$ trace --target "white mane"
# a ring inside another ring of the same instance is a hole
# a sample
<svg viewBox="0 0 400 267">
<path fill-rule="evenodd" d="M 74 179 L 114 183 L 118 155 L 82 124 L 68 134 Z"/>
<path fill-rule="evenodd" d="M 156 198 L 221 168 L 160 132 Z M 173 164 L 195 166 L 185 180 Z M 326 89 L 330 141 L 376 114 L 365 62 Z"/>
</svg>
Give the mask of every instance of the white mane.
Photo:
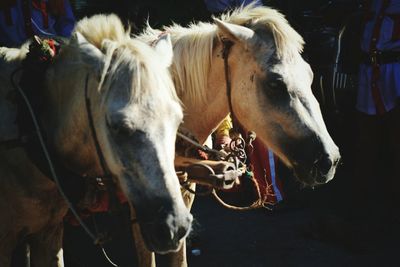
<svg viewBox="0 0 400 267">
<path fill-rule="evenodd" d="M 173 99 L 178 101 L 174 87 L 168 76 L 162 75 L 153 75 L 150 79 L 149 73 L 162 73 L 162 65 L 158 64 L 157 56 L 153 49 L 146 44 L 140 41 L 131 38 L 130 29 L 125 29 L 120 19 L 115 15 L 96 15 L 89 18 L 85 18 L 78 22 L 74 31 L 78 32 L 84 36 L 88 42 L 92 44 L 103 52 L 106 58 L 105 65 L 103 70 L 99 88 L 106 90 L 110 86 L 104 86 L 105 76 L 109 74 L 111 78 L 117 72 L 121 66 L 128 66 L 131 71 L 134 75 L 132 78 L 132 89 L 131 100 L 135 99 L 140 102 L 140 97 L 147 92 L 143 91 L 150 88 L 160 88 L 159 84 L 166 84 L 169 89 L 168 92 L 162 92 L 172 95 Z"/>
<path fill-rule="evenodd" d="M 207 86 L 207 78 L 211 65 L 211 61 L 214 41 L 217 36 L 217 28 L 215 24 L 199 22 L 201 23 L 193 24 L 186 28 L 175 24 L 162 30 L 171 34 L 172 39 L 174 46 L 174 63 L 172 66 L 172 73 L 178 95 L 186 95 L 191 99 L 195 101 L 205 101 L 205 95 L 204 90 Z M 270 30 L 273 34 L 278 56 L 290 55 L 294 53 L 299 53 L 302 51 L 304 42 L 302 38 L 289 24 L 282 14 L 273 9 L 265 7 L 254 7 L 254 5 L 247 5 L 249 6 L 238 8 L 220 16 L 220 19 L 226 22 L 245 26 L 251 28 L 264 27 Z M 149 43 L 153 41 L 162 32 L 149 27 L 138 37 Z"/>
<path fill-rule="evenodd" d="M 227 22 L 245 26 L 253 29 L 262 26 L 270 30 L 273 34 L 278 55 L 283 56 L 294 52 L 301 53 L 303 49 L 304 41 L 302 37 L 293 29 L 285 18 L 283 14 L 274 9 L 265 7 L 255 7 L 252 5 L 248 5 L 248 6 L 237 9 L 225 14 L 221 15 L 220 19 Z"/>
</svg>

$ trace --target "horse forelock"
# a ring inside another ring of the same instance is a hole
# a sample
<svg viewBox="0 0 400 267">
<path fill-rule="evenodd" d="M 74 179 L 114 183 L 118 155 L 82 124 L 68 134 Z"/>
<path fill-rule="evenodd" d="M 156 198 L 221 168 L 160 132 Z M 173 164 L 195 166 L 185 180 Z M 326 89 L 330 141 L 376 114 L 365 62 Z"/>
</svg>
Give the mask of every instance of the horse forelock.
<svg viewBox="0 0 400 267">
<path fill-rule="evenodd" d="M 104 39 L 108 39 L 119 43 L 123 43 L 130 39 L 130 29 L 125 29 L 121 21 L 115 14 L 107 15 L 99 14 L 101 15 L 95 15 L 91 17 L 86 17 L 79 21 L 73 31 L 81 33 L 85 37 L 87 41 L 95 46 L 100 49 L 102 48 L 103 42 Z"/>
<path fill-rule="evenodd" d="M 180 102 L 180 101 L 177 95 L 169 73 L 162 64 L 158 64 L 156 53 L 149 47 L 142 42 L 134 40 L 131 40 L 122 46 L 108 46 L 106 54 L 106 62 L 103 70 L 98 89 L 105 95 L 112 88 L 105 81 L 107 76 L 109 77 L 108 81 L 110 82 L 115 79 L 121 79 L 123 75 L 128 75 L 131 77 L 124 77 L 132 83 L 129 85 L 130 91 L 130 97 L 129 102 L 140 102 L 144 97 L 153 96 L 155 94 L 159 95 L 163 99 L 172 99 L 173 101 Z"/>
<path fill-rule="evenodd" d="M 264 27 L 272 32 L 277 51 L 279 57 L 291 56 L 294 53 L 301 53 L 304 45 L 304 41 L 300 34 L 297 33 L 290 25 L 283 14 L 274 9 L 266 7 L 256 7 L 254 3 L 243 7 L 243 6 L 221 15 L 219 18 L 223 21 L 252 28 Z"/>
<path fill-rule="evenodd" d="M 131 90 L 131 100 L 138 100 L 146 95 L 146 90 L 164 90 L 160 94 L 167 94 L 176 101 L 179 101 L 172 83 L 169 78 L 168 74 L 162 65 L 158 64 L 157 56 L 153 49 L 144 43 L 140 41 L 132 39 L 130 33 L 130 29 L 125 29 L 120 19 L 115 15 L 96 15 L 89 18 L 85 18 L 78 22 L 75 31 L 83 35 L 87 41 L 103 52 L 104 56 L 104 64 L 98 89 L 102 91 L 106 94 L 110 88 L 104 83 L 106 76 L 111 77 L 111 80 L 122 74 L 121 68 L 127 68 L 132 81 Z M 167 75 L 161 75 L 164 71 Z M 150 77 L 151 73 L 157 73 Z"/>
<path fill-rule="evenodd" d="M 163 31 L 170 34 L 174 49 L 173 63 L 171 67 L 171 73 L 175 85 L 175 89 L 179 96 L 183 96 L 187 97 L 194 103 L 200 103 L 204 105 L 206 98 L 207 79 L 211 65 L 214 39 L 216 32 L 215 24 L 201 23 L 193 24 L 186 28 L 176 24 L 164 28 Z M 154 30 L 149 26 L 138 38 L 148 43 L 155 41 L 162 32 L 158 30 Z"/>
</svg>

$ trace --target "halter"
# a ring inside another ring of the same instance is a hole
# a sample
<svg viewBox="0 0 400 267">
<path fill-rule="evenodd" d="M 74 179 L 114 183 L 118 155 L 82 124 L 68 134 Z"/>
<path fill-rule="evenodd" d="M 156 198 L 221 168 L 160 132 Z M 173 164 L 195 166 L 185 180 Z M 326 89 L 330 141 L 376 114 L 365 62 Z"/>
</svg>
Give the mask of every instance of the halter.
<svg viewBox="0 0 400 267">
<path fill-rule="evenodd" d="M 225 82 L 226 88 L 226 93 L 228 101 L 229 111 L 231 115 L 232 121 L 232 129 L 235 133 L 236 136 L 239 136 L 238 126 L 239 122 L 238 122 L 233 110 L 232 99 L 232 92 L 230 75 L 229 66 L 228 60 L 229 54 L 234 43 L 227 39 L 222 39 L 222 43 L 223 47 L 222 52 L 222 56 L 224 63 Z M 250 130 L 248 133 L 248 139 L 246 143 L 245 140 L 239 138 L 239 139 L 234 140 L 236 144 L 236 148 L 239 149 L 238 152 L 239 158 L 247 162 L 247 157 L 245 149 L 248 148 L 250 155 L 253 150 L 252 142 L 256 139 L 256 134 Z M 230 146 L 233 148 L 233 145 Z"/>
<path fill-rule="evenodd" d="M 69 208 L 79 223 L 93 240 L 95 244 L 102 245 L 104 242 L 103 237 L 95 235 L 82 220 L 79 214 L 76 210 L 70 199 L 66 194 L 59 178 L 56 172 L 60 165 L 57 160 L 53 160 L 46 143 L 36 115 L 33 107 L 31 104 L 29 99 L 23 89 L 18 85 L 14 79 L 15 75 L 23 69 L 18 69 L 11 75 L 11 80 L 14 87 L 21 96 L 25 103 L 33 123 L 35 132 L 37 135 L 40 147 L 41 147 L 48 165 L 49 171 L 49 177 L 55 182 L 60 193 L 66 202 Z M 115 199 L 115 188 L 115 184 L 105 162 L 104 156 L 100 146 L 94 126 L 93 117 L 90 104 L 90 100 L 87 95 L 89 74 L 88 76 L 87 74 L 85 84 L 85 99 L 87 115 L 91 132 L 95 145 L 98 158 L 104 175 L 100 175 L 92 178 L 98 183 L 104 185 L 110 193 L 110 200 Z M 11 140 L 5 142 L 12 143 L 18 146 L 24 146 L 24 143 L 12 140 Z M 90 178 L 84 175 L 79 178 Z M 70 172 L 69 170 L 65 170 Z"/>
<path fill-rule="evenodd" d="M 216 189 L 224 188 L 220 185 L 226 181 L 230 181 L 242 175 L 249 175 L 247 171 L 243 169 L 243 162 L 248 163 L 246 148 L 251 153 L 253 149 L 252 142 L 256 137 L 254 132 L 249 132 L 247 142 L 237 134 L 232 140 L 229 146 L 232 152 L 226 156 L 221 156 L 221 152 L 217 150 L 209 148 L 200 144 L 196 141 L 179 132 L 178 131 L 178 136 L 195 147 L 207 153 L 217 156 L 217 159 L 226 161 L 233 160 L 235 167 L 234 172 L 218 177 L 209 165 L 202 163 L 196 163 L 188 168 L 204 169 L 207 173 L 208 170 L 208 177 L 203 171 L 200 175 L 207 178 L 201 179 L 188 177 L 188 172 L 191 171 L 177 173 L 183 188 L 190 193 L 196 195 L 205 195 L 212 194 L 217 201 L 226 208 L 238 211 L 243 211 L 261 208 L 271 209 L 268 205 L 270 204 L 262 197 L 258 183 L 255 179 L 251 178 L 258 195 L 258 199 L 248 206 L 242 207 L 231 205 L 225 202 L 218 194 Z M 228 101 L 229 111 L 232 117 L 233 129 L 234 131 L 238 132 L 237 124 L 239 124 L 234 114 L 231 96 L 232 92 L 228 60 L 229 55 L 233 42 L 224 38 L 222 41 L 223 46 L 222 53 L 222 57 L 224 61 L 224 68 L 226 89 L 226 93 Z M 198 192 L 191 189 L 189 185 L 191 182 L 202 184 L 210 187 L 204 192 Z"/>
<path fill-rule="evenodd" d="M 100 145 L 95 127 L 91 108 L 91 104 L 88 92 L 89 73 L 87 73 L 85 81 L 85 90 L 84 88 L 85 96 L 85 102 L 86 112 L 93 141 L 95 146 L 96 152 L 103 174 L 102 176 L 98 176 L 95 178 L 97 183 L 104 184 L 109 194 L 110 198 L 110 203 L 111 209 L 115 208 L 118 202 L 116 191 L 115 181 L 113 179 L 112 175 L 107 166 L 105 158 Z"/>
<path fill-rule="evenodd" d="M 96 184 L 104 190 L 104 187 L 108 192 L 110 209 L 113 210 L 120 203 L 117 195 L 116 184 L 108 168 L 97 136 L 92 113 L 90 99 L 88 95 L 88 88 L 89 74 L 87 74 L 85 81 L 84 93 L 86 112 L 89 124 L 90 131 L 93 139 L 97 155 L 103 175 L 92 177 L 77 174 L 66 168 L 61 164 L 57 158 L 53 159 L 47 145 L 35 112 L 35 108 L 39 105 L 35 99 L 31 102 L 29 92 L 25 92 L 28 86 L 32 85 L 29 80 L 25 81 L 24 87 L 20 86 L 21 81 L 17 82 L 15 78 L 18 73 L 23 71 L 23 77 L 29 71 L 26 67 L 24 60 L 22 66 L 13 71 L 10 77 L 11 83 L 14 88 L 14 92 L 20 93 L 21 101 L 18 105 L 25 104 L 26 111 L 19 110 L 19 116 L 25 116 L 24 119 L 30 119 L 32 123 L 32 129 L 23 129 L 29 133 L 15 139 L 0 141 L 0 149 L 11 149 L 17 147 L 23 147 L 31 161 L 41 172 L 55 183 L 60 194 L 66 203 L 69 209 L 79 224 L 93 241 L 95 245 L 99 245 L 107 261 L 113 266 L 118 266 L 109 257 L 103 246 L 107 239 L 103 233 L 92 232 L 76 210 L 73 203 L 64 190 L 62 182 L 58 177 L 57 172 L 70 176 L 69 178 L 81 181 L 84 179 L 91 179 Z M 50 53 L 49 47 L 41 47 L 39 54 L 35 54 L 37 51 L 35 46 L 30 46 L 29 52 L 35 51 L 32 59 L 40 60 L 39 66 L 33 66 L 36 72 L 39 68 L 39 73 L 35 73 L 34 78 L 41 78 L 40 72 L 44 73 L 51 62 L 52 58 L 58 51 L 53 40 L 48 39 L 45 45 L 48 44 L 54 53 Z M 35 149 L 41 149 L 43 153 L 43 157 L 35 155 L 31 155 L 32 145 Z M 36 135 L 38 140 L 33 140 L 32 135 Z M 131 223 L 136 223 L 138 219 L 134 219 Z M 41 40 L 35 37 L 36 41 Z"/>
<path fill-rule="evenodd" d="M 86 77 L 84 91 L 86 111 L 92 137 L 94 141 L 96 152 L 103 174 L 95 177 L 88 177 L 85 175 L 78 174 L 64 167 L 62 163 L 51 154 L 42 131 L 35 111 L 40 105 L 36 97 L 37 93 L 34 88 L 28 89 L 31 85 L 32 79 L 41 79 L 42 74 L 46 71 L 47 67 L 51 62 L 53 57 L 58 51 L 53 40 L 48 40 L 42 41 L 36 37 L 31 45 L 29 52 L 21 67 L 16 69 L 11 75 L 11 82 L 16 92 L 20 93 L 21 99 L 19 102 L 18 121 L 24 135 L 16 139 L 4 141 L 0 142 L 0 148 L 24 147 L 27 152 L 28 156 L 36 167 L 46 176 L 50 178 L 56 185 L 61 195 L 66 202 L 74 217 L 95 243 L 101 246 L 105 242 L 104 237 L 94 234 L 82 220 L 69 196 L 67 196 L 63 183 L 64 181 L 59 179 L 57 172 L 61 173 L 69 178 L 68 180 L 83 181 L 83 179 L 92 179 L 101 188 L 108 190 L 110 207 L 114 207 L 117 202 L 115 184 L 105 162 L 104 154 L 101 149 L 95 128 L 88 91 L 89 73 Z M 23 71 L 22 80 L 18 82 L 15 80 L 16 74 Z M 37 150 L 42 150 L 43 156 L 37 156 Z M 27 126 L 31 120 L 32 126 Z M 35 71 L 32 75 L 32 67 Z"/>
<path fill-rule="evenodd" d="M 109 257 L 103 246 L 106 241 L 106 237 L 101 233 L 93 233 L 82 219 L 62 187 L 61 182 L 56 172 L 56 165 L 57 161 L 52 160 L 41 130 L 37 117 L 29 100 L 23 89 L 14 81 L 15 74 L 22 70 L 20 67 L 19 69 L 15 70 L 11 76 L 11 83 L 21 96 L 26 105 L 30 115 L 43 152 L 49 168 L 50 177 L 56 185 L 59 191 L 75 218 L 82 227 L 86 233 L 93 241 L 95 245 L 99 245 L 107 261 L 113 266 L 117 266 Z M 88 86 L 89 74 L 87 74 L 85 82 L 85 101 L 86 111 L 92 136 L 94 141 L 98 158 L 104 174 L 103 176 L 98 176 L 94 177 L 96 183 L 101 184 L 106 187 L 110 197 L 110 205 L 117 203 L 115 183 L 110 172 L 108 170 L 103 153 L 100 146 L 94 124 L 90 100 L 88 96 Z M 23 142 L 19 141 L 17 146 L 24 146 Z M 81 178 L 89 178 L 85 176 L 81 176 Z"/>
<path fill-rule="evenodd" d="M 232 121 L 234 127 L 235 126 L 234 121 L 237 119 L 234 115 L 231 97 L 231 84 L 229 68 L 228 59 L 231 48 L 232 47 L 234 43 L 231 41 L 227 39 L 223 39 L 222 41 L 223 47 L 222 53 L 222 57 L 224 61 L 224 69 L 225 77 L 226 89 L 226 93 L 228 100 L 228 104 L 230 113 L 232 117 Z"/>
</svg>

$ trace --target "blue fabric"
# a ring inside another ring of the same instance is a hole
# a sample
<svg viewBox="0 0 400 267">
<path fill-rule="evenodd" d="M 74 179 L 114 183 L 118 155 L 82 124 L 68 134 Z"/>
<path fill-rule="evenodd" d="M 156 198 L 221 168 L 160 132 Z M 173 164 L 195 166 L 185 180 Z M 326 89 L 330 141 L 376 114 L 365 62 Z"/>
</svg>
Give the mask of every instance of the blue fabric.
<svg viewBox="0 0 400 267">
<path fill-rule="evenodd" d="M 65 10 L 65 15 L 57 17 L 52 16 L 49 12 L 48 19 L 49 28 L 45 28 L 43 24 L 43 17 L 41 11 L 31 6 L 31 19 L 33 31 L 35 35 L 51 37 L 55 35 L 64 37 L 68 37 L 70 36 L 75 24 L 75 20 L 70 3 L 66 0 L 64 0 Z M 17 0 L 16 5 L 11 8 L 12 25 L 7 25 L 4 9 L 0 11 L 0 46 L 17 47 L 21 45 L 27 41 L 28 37 L 26 34 L 24 25 L 25 21 L 22 11 L 21 0 Z"/>
<path fill-rule="evenodd" d="M 205 3 L 207 8 L 209 12 L 216 13 L 223 12 L 236 7 L 240 7 L 241 5 L 245 6 L 253 2 L 258 6 L 262 5 L 262 4 L 261 0 L 255 0 L 257 1 L 251 0 L 204 0 Z"/>
<path fill-rule="evenodd" d="M 400 0 L 391 0 L 385 12 L 384 17 L 377 42 L 377 49 L 381 51 L 400 51 L 400 36 L 395 36 L 397 27 L 400 27 L 400 19 L 396 19 L 396 16 L 400 16 Z M 393 63 L 389 64 L 380 64 L 380 77 L 378 83 L 378 85 L 380 92 L 386 111 L 389 111 L 395 107 L 396 103 L 400 97 L 400 63 Z M 370 65 L 361 64 L 359 75 L 359 87 L 356 108 L 361 112 L 372 115 L 377 113 L 373 99 L 371 86 L 372 74 L 372 69 Z M 371 19 L 366 22 L 361 41 L 361 47 L 364 52 L 369 52 L 373 29 L 379 14 L 378 13 L 381 7 L 383 0 L 373 0 L 371 7 L 371 12 L 373 12 Z"/>
</svg>

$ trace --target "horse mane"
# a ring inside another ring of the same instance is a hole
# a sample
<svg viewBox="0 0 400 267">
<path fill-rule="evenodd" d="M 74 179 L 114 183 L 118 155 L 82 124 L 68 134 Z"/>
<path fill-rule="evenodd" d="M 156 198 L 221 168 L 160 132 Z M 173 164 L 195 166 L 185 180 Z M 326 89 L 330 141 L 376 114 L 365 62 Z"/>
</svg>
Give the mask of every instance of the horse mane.
<svg viewBox="0 0 400 267">
<path fill-rule="evenodd" d="M 293 53 L 300 53 L 303 51 L 304 41 L 300 34 L 297 33 L 290 25 L 283 14 L 274 9 L 260 6 L 255 8 L 254 3 L 244 7 L 238 8 L 220 16 L 219 18 L 223 21 L 248 27 L 253 29 L 260 26 L 268 29 L 272 32 L 278 56 L 281 57 L 290 55 Z"/>
<path fill-rule="evenodd" d="M 179 95 L 185 95 L 195 102 L 199 101 L 205 105 L 205 88 L 207 88 L 207 78 L 211 65 L 213 46 L 215 38 L 217 38 L 217 29 L 215 24 L 201 22 L 197 23 L 193 23 L 187 27 L 183 27 L 176 24 L 162 28 L 164 31 L 170 33 L 174 47 L 174 63 L 171 68 L 172 76 L 174 80 L 176 90 Z M 302 51 L 304 42 L 302 38 L 289 24 L 283 15 L 274 9 L 266 7 L 255 7 L 253 3 L 245 7 L 240 7 L 221 15 L 219 19 L 226 22 L 246 26 L 251 28 L 261 26 L 270 30 L 273 34 L 278 56 L 289 56 Z M 146 30 L 138 37 L 148 43 L 154 40 L 162 32 L 147 26 Z"/>
<path fill-rule="evenodd" d="M 74 30 L 75 32 L 79 32 L 85 37 L 87 41 L 95 46 L 100 49 L 102 49 L 104 39 L 108 39 L 120 43 L 124 43 L 130 40 L 130 28 L 125 29 L 120 19 L 116 15 L 112 14 L 108 15 L 100 14 L 89 17 L 86 17 L 79 21 L 76 26 Z"/>
<path fill-rule="evenodd" d="M 157 57 L 153 49 L 148 45 L 141 41 L 132 39 L 131 35 L 130 28 L 125 29 L 120 19 L 115 14 L 105 15 L 100 14 L 80 20 L 75 27 L 74 33 L 78 32 L 84 36 L 87 41 L 104 53 L 105 57 L 105 61 L 99 85 L 99 90 L 106 90 L 110 87 L 105 85 L 107 74 L 111 77 L 118 72 L 120 65 L 128 66 L 131 71 L 136 74 L 132 77 L 132 87 L 131 101 L 139 101 L 144 94 L 143 90 L 160 86 L 149 86 L 150 83 L 167 84 L 170 90 L 164 93 L 170 93 L 174 100 L 178 100 L 173 84 L 165 75 L 154 75 L 150 80 L 149 73 L 162 73 L 162 66 L 158 64 Z"/>
</svg>

